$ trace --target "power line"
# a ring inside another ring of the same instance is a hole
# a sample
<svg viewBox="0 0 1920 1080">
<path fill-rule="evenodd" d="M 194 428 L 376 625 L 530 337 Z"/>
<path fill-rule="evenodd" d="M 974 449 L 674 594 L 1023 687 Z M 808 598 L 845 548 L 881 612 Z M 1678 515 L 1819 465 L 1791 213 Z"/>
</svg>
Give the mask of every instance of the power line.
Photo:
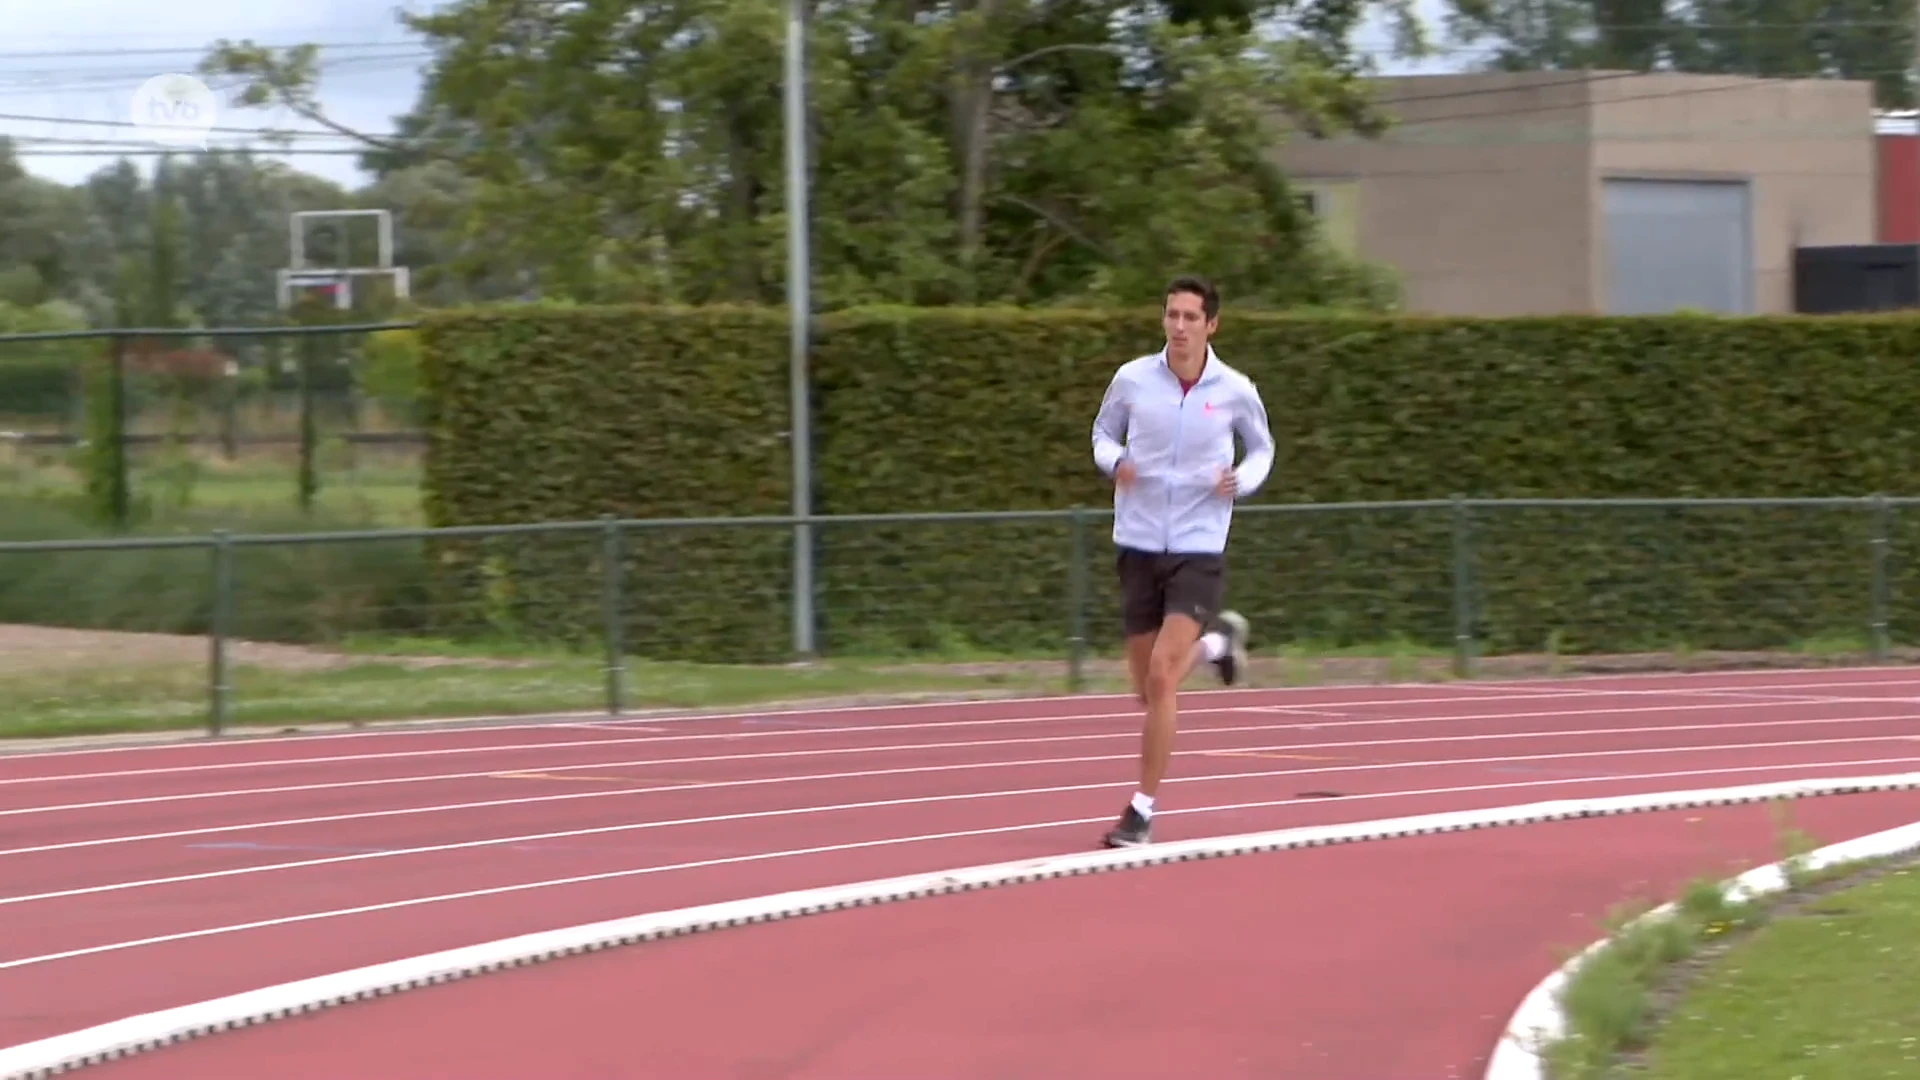
<svg viewBox="0 0 1920 1080">
<path fill-rule="evenodd" d="M 95 139 L 67 136 L 47 136 L 7 134 L 0 132 L 0 140 L 9 140 L 16 144 L 27 144 L 34 147 L 70 148 L 89 147 L 101 147 L 110 150 L 119 147 L 143 149 L 153 145 L 150 141 L 131 139 Z M 252 144 L 210 144 L 210 148 L 246 148 Z M 325 147 L 301 147 L 299 151 L 330 149 Z M 341 135 L 334 138 L 345 140 L 351 137 Z"/>
<path fill-rule="evenodd" d="M 243 153 L 265 157 L 292 156 L 358 156 L 374 152 L 374 148 L 295 148 L 261 147 L 249 145 L 233 146 L 213 145 L 202 151 L 197 148 L 170 148 L 146 147 L 117 149 L 105 147 L 94 149 L 39 149 L 35 148 L 16 150 L 13 156 L 21 158 L 80 157 L 156 157 L 206 153 L 213 154 L 222 152 Z"/>
<path fill-rule="evenodd" d="M 153 74 L 152 67 L 139 68 L 79 69 L 63 74 L 48 72 L 11 72 L 0 69 L 0 98 L 85 93 L 129 88 L 140 83 Z M 340 80 L 387 74 L 395 71 L 415 69 L 433 54 L 422 53 L 369 57 L 352 57 L 331 62 L 323 67 L 328 78 Z"/>
<path fill-rule="evenodd" d="M 7 121 L 111 128 L 117 130 L 141 127 L 133 121 L 102 120 L 7 113 L 0 113 L 0 121 Z M 312 130 L 293 131 L 257 128 L 214 126 L 206 130 L 213 133 L 248 135 L 267 138 L 342 137 L 338 133 Z M 370 134 L 366 137 L 386 141 L 404 141 L 407 137 L 397 134 Z"/>
<path fill-rule="evenodd" d="M 1730 81 L 1640 94 L 1597 98 L 1589 102 L 1562 102 L 1515 106 L 1485 111 L 1396 119 L 1396 124 L 1402 127 L 1463 120 L 1492 119 L 1636 101 L 1663 100 L 1713 93 L 1749 91 L 1772 84 L 1795 82 L 1870 81 L 1876 76 L 1864 73 L 1845 79 L 1817 78 L 1761 78 L 1735 73 L 1655 72 L 1629 72 L 1619 77 L 1657 77 L 1663 75 L 1678 75 L 1693 78 L 1722 78 Z M 1499 88 L 1503 92 L 1527 91 L 1544 87 L 1571 85 L 1581 80 L 1521 84 Z M 1904 68 L 1880 74 L 1904 74 Z M 1861 117 L 1863 123 L 1872 120 L 1869 113 Z M 1588 81 L 1602 81 L 1597 77 Z"/>
<path fill-rule="evenodd" d="M 0 60 L 44 59 L 116 58 L 134 56 L 158 56 L 188 54 L 204 54 L 209 47 L 203 44 L 194 46 L 160 47 L 137 49 L 52 50 L 0 52 Z M 264 45 L 260 47 L 271 49 L 290 49 L 309 44 L 318 49 L 420 48 L 421 40 L 402 41 L 343 42 Z"/>
</svg>

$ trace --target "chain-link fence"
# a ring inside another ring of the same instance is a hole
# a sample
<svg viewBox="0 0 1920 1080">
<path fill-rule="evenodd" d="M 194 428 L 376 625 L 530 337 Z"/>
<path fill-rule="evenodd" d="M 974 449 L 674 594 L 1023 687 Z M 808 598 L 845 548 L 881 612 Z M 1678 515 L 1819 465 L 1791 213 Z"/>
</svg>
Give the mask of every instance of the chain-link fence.
<svg viewBox="0 0 1920 1080">
<path fill-rule="evenodd" d="M 1080 689 L 1120 648 L 1109 511 L 1075 510 L 813 517 L 818 656 L 791 664 L 791 518 L 604 521 L 489 527 L 0 543 L 0 692 L 14 730 L 67 730 L 420 717 L 622 712 L 641 705 L 725 704 L 776 697 L 979 688 Z M 1920 636 L 1912 570 L 1902 555 L 1920 544 L 1919 498 L 1790 500 L 1441 500 L 1411 503 L 1243 506 L 1237 513 L 1228 574 L 1229 603 L 1253 619 L 1258 655 L 1271 658 L 1385 648 L 1424 658 L 1440 677 L 1471 677 L 1489 658 L 1729 651 L 1883 661 Z"/>
<path fill-rule="evenodd" d="M 191 506 L 220 510 L 253 509 L 307 513 L 322 505 L 336 518 L 366 523 L 415 524 L 421 439 L 416 408 L 417 354 L 409 323 L 321 324 L 245 328 L 98 330 L 0 335 L 0 495 L 69 498 L 95 518 L 118 524 L 166 517 Z"/>
</svg>

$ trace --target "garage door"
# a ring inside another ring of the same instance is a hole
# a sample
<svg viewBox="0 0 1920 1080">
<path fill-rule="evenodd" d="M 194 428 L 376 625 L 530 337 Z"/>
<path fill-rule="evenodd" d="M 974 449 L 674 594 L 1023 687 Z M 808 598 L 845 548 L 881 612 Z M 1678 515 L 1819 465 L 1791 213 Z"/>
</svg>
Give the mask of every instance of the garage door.
<svg viewBox="0 0 1920 1080">
<path fill-rule="evenodd" d="M 1650 314 L 1690 308 L 1733 314 L 1751 313 L 1753 304 L 1750 190 L 1745 182 L 1720 182 L 1606 179 L 1604 201 L 1609 264 L 1606 311 L 1618 314 Z"/>
</svg>

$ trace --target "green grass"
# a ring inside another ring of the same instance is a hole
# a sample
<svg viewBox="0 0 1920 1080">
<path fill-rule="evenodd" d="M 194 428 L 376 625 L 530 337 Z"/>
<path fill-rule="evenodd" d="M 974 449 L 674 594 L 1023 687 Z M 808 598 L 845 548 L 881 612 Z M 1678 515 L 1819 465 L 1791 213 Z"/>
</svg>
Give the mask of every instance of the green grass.
<svg viewBox="0 0 1920 1080">
<path fill-rule="evenodd" d="M 235 641 L 229 654 L 229 722 L 236 727 L 284 727 L 302 724 L 604 710 L 606 702 L 604 662 L 597 650 L 483 635 L 462 639 L 353 631 L 323 645 L 266 648 Z M 623 704 L 629 709 L 714 707 L 853 696 L 1000 692 L 1024 694 L 1060 693 L 1069 690 L 1065 655 L 1012 655 L 980 651 L 961 642 L 934 652 L 828 658 L 811 665 L 738 665 L 628 660 Z M 195 729 L 206 725 L 211 705 L 205 638 L 189 630 L 157 647 L 124 646 L 111 636 L 75 644 L 87 654 L 52 664 L 30 652 L 0 669 L 0 738 L 28 738 Z M 1306 685 L 1449 677 L 1438 651 L 1393 641 L 1371 646 L 1283 646 L 1257 653 L 1256 681 L 1268 685 Z M 95 568 L 91 575 L 48 583 L 69 598 L 84 594 L 156 596 L 159 577 L 108 577 Z M 1130 689 L 1120 652 L 1090 652 L 1081 687 L 1086 692 L 1117 693 Z M 90 611 L 82 625 L 112 625 L 111 610 Z M 8 592 L 0 580 L 0 622 L 6 621 Z M 18 620 L 31 597 L 15 597 Z M 1211 677 L 1200 671 L 1192 684 L 1205 686 Z"/>
<path fill-rule="evenodd" d="M 370 656 L 316 671 L 241 664 L 230 671 L 230 723 L 237 727 L 597 710 L 606 705 L 605 675 L 599 662 L 582 658 L 550 658 L 495 665 L 455 660 L 423 667 Z M 210 701 L 206 666 L 188 662 L 89 667 L 83 679 L 70 671 L 0 671 L 0 739 L 193 729 L 206 724 Z M 1058 689 L 1057 681 L 1014 675 L 949 676 L 888 671 L 858 664 L 832 663 L 806 667 L 737 667 L 629 661 L 624 702 L 627 708 L 729 706 L 779 700 L 899 693 Z"/>
<path fill-rule="evenodd" d="M 315 503 L 316 510 L 331 516 L 364 521 L 377 527 L 414 528 L 424 525 L 418 478 L 404 474 L 371 473 L 363 474 L 322 473 Z M 246 474 L 214 477 L 196 484 L 191 496 L 191 509 L 244 524 L 250 514 L 259 511 L 288 511 L 298 508 L 297 469 L 290 465 L 282 469 L 252 471 Z"/>
<path fill-rule="evenodd" d="M 1565 1019 L 1565 1034 L 1542 1054 L 1551 1080 L 1602 1080 L 1618 1054 L 1644 1044 L 1652 1018 L 1650 993 L 1657 979 L 1669 966 L 1691 957 L 1701 944 L 1751 924 L 1763 915 L 1757 905 L 1727 901 L 1717 882 L 1701 881 L 1691 884 L 1667 917 L 1643 918 L 1651 909 L 1619 908 L 1608 917 L 1608 944 L 1588 959 L 1563 990 L 1560 1003 Z"/>
<path fill-rule="evenodd" d="M 255 531 L 254 519 L 276 520 L 298 510 L 298 464 L 292 455 L 253 452 L 231 462 L 202 447 L 190 455 L 171 455 L 159 449 L 141 449 L 129 462 L 129 489 L 142 524 L 153 526 L 225 527 L 240 532 Z M 423 526 L 420 467 L 399 455 L 371 450 L 358 460 L 329 441 L 315 462 L 319 487 L 313 511 L 322 518 L 375 527 L 414 528 Z M 86 483 L 68 451 L 43 450 L 32 454 L 9 452 L 0 457 L 0 501 L 28 500 L 67 504 L 82 498 Z"/>
<path fill-rule="evenodd" d="M 1718 881 L 1696 881 L 1664 912 L 1629 906 L 1610 913 L 1605 945 L 1588 958 L 1564 987 L 1559 1002 L 1566 1022 L 1562 1037 L 1540 1050 L 1549 1080 L 1727 1080 L 1772 1077 L 1824 1080 L 1920 1075 L 1914 1001 L 1920 1001 L 1920 867 L 1901 857 L 1862 860 L 1809 870 L 1803 858 L 1817 843 L 1782 819 L 1778 820 L 1788 888 L 1782 893 L 1733 901 Z M 1847 888 L 1849 879 L 1886 866 L 1896 867 L 1875 882 Z"/>
<path fill-rule="evenodd" d="M 1805 1080 L 1863 1080 L 1920 1076 L 1920 867 L 1905 866 L 1869 882 L 1828 894 L 1776 919 L 1727 950 L 1676 1002 L 1643 1054 L 1645 1080 L 1749 1080 L 1760 1077 L 1790 1077 Z"/>
</svg>

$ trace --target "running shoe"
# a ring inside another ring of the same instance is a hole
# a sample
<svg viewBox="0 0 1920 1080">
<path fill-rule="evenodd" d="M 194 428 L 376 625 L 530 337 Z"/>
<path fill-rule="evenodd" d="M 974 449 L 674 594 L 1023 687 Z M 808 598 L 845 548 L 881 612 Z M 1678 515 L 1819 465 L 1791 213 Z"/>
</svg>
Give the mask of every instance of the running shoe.
<svg viewBox="0 0 1920 1080">
<path fill-rule="evenodd" d="M 1227 640 L 1227 650 L 1213 663 L 1223 683 L 1230 686 L 1239 684 L 1245 680 L 1248 661 L 1247 642 L 1250 628 L 1247 619 L 1238 612 L 1229 610 L 1221 612 L 1219 619 Z"/>
<path fill-rule="evenodd" d="M 1118 822 L 1103 838 L 1104 847 L 1112 848 L 1133 847 L 1148 844 L 1151 838 L 1151 822 L 1129 803 Z"/>
</svg>

